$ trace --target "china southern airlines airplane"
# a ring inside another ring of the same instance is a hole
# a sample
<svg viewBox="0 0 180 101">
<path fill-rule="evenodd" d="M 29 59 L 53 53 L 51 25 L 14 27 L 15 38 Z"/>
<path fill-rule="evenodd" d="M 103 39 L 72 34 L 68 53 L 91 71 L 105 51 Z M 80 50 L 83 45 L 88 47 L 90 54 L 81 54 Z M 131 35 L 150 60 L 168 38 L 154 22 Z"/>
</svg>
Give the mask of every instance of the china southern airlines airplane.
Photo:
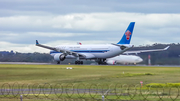
<svg viewBox="0 0 180 101">
<path fill-rule="evenodd" d="M 109 58 L 114 57 L 118 55 L 123 53 L 133 47 L 133 45 L 130 45 L 131 37 L 132 36 L 135 23 L 136 22 L 131 22 L 128 27 L 120 41 L 116 44 L 104 44 L 96 45 L 98 44 L 90 45 L 60 45 L 55 47 L 51 47 L 40 44 L 39 43 L 36 39 L 36 46 L 37 46 L 49 49 L 51 50 L 50 53 L 54 58 L 55 62 L 56 60 L 59 65 L 61 60 L 62 61 L 66 59 L 77 59 L 77 61 L 75 61 L 75 64 L 83 64 L 83 61 L 80 61 L 80 59 L 93 59 L 97 61 L 99 65 L 100 64 L 104 64 L 106 59 Z"/>
</svg>

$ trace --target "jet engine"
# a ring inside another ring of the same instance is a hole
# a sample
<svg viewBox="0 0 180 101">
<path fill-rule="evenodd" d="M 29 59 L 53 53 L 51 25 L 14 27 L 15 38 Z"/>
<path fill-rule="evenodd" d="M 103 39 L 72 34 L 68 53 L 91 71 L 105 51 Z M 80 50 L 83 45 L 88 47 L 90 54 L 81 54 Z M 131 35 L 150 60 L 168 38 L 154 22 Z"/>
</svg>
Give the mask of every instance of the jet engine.
<svg viewBox="0 0 180 101">
<path fill-rule="evenodd" d="M 105 62 L 109 65 L 115 65 L 116 63 L 116 61 L 114 60 L 108 60 Z"/>
<path fill-rule="evenodd" d="M 66 55 L 64 54 L 58 54 L 54 55 L 54 60 L 59 61 L 64 61 L 66 57 Z"/>
</svg>

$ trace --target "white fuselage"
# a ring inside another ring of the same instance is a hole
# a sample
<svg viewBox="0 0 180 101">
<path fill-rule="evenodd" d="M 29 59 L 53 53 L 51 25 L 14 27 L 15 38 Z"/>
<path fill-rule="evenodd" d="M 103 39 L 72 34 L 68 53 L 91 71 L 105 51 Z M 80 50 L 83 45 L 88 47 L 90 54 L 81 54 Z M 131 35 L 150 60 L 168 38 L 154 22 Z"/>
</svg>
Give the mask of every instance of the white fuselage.
<svg viewBox="0 0 180 101">
<path fill-rule="evenodd" d="M 61 49 L 67 50 L 78 53 L 85 55 L 87 57 L 84 59 L 95 59 L 99 58 L 101 59 L 110 58 L 118 55 L 123 53 L 124 51 L 121 50 L 120 47 L 113 45 L 109 44 L 105 44 L 103 45 L 62 45 L 56 46 L 56 48 Z M 59 52 L 54 51 L 50 51 L 50 54 L 53 56 L 57 54 L 64 54 Z M 66 58 L 75 58 L 75 56 L 71 55 L 67 55 Z"/>
<path fill-rule="evenodd" d="M 143 61 L 143 59 L 138 56 L 132 55 L 120 55 L 112 58 L 108 58 L 107 61 L 112 61 L 116 63 L 117 64 L 135 64 Z"/>
</svg>

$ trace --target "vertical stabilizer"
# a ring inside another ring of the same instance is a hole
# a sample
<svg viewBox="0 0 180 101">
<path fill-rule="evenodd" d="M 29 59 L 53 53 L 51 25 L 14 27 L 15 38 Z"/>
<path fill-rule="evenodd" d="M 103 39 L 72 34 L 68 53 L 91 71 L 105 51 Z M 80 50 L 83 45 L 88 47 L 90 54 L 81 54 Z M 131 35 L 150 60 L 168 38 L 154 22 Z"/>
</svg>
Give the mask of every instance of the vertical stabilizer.
<svg viewBox="0 0 180 101">
<path fill-rule="evenodd" d="M 133 35 L 133 31 L 135 23 L 136 22 L 131 22 L 129 25 L 122 38 L 117 44 L 130 44 L 132 33 Z"/>
</svg>

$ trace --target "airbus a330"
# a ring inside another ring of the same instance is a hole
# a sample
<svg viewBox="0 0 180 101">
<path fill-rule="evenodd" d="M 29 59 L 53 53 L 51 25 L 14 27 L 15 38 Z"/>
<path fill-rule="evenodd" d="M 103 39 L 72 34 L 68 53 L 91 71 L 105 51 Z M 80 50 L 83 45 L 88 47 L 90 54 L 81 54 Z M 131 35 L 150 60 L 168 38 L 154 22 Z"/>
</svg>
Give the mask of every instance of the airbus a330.
<svg viewBox="0 0 180 101">
<path fill-rule="evenodd" d="M 131 22 L 125 32 L 123 36 L 120 41 L 116 44 L 112 43 L 113 44 L 104 44 L 82 45 L 61 45 L 53 47 L 48 46 L 40 44 L 39 43 L 36 39 L 36 46 L 37 46 L 52 50 L 50 52 L 50 53 L 54 58 L 55 62 L 56 60 L 59 65 L 60 63 L 60 62 L 65 60 L 66 59 L 76 59 L 75 64 L 83 64 L 83 61 L 80 60 L 87 59 L 94 60 L 98 62 L 98 64 L 104 64 L 107 58 L 111 58 L 116 56 L 122 54 L 134 46 L 130 44 L 131 38 L 132 36 L 135 23 L 136 22 Z"/>
</svg>

